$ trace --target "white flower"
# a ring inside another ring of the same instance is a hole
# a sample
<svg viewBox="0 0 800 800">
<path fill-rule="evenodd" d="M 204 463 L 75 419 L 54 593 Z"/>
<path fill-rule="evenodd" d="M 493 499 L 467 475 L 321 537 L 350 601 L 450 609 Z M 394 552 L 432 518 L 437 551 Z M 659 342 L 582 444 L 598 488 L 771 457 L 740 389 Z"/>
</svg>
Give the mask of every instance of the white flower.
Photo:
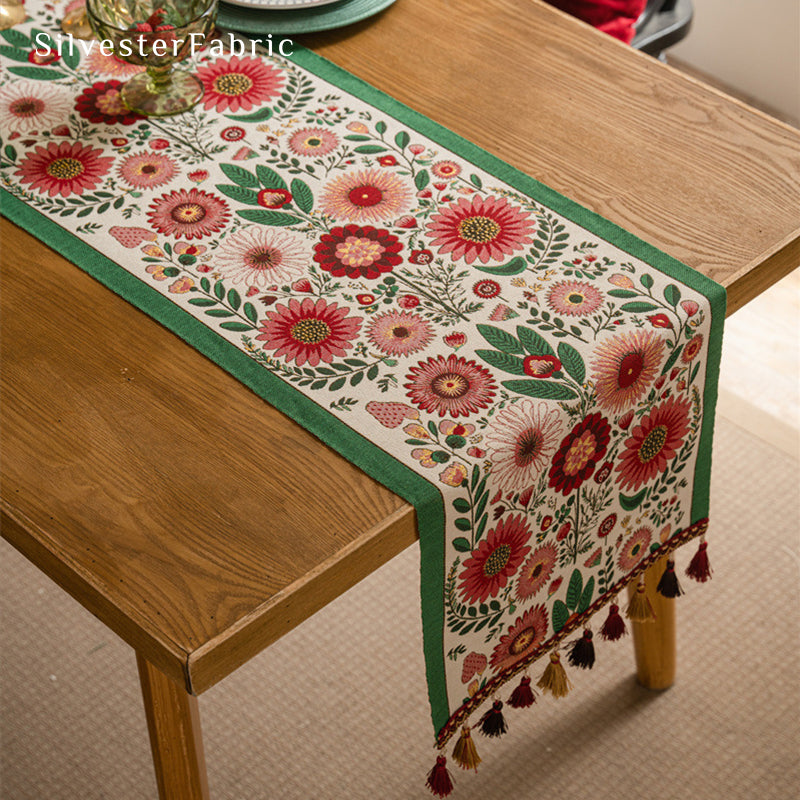
<svg viewBox="0 0 800 800">
<path fill-rule="evenodd" d="M 6 84 L 0 88 L 0 125 L 5 133 L 16 132 L 23 134 L 33 131 L 51 130 L 56 125 L 68 123 L 72 104 L 70 97 L 63 89 L 37 82 L 21 81 Z"/>
<path fill-rule="evenodd" d="M 304 275 L 306 267 L 311 260 L 302 240 L 288 232 L 260 226 L 249 226 L 228 237 L 215 254 L 214 268 L 224 277 L 230 278 L 234 282 L 264 290 L 270 285 L 290 282 Z"/>
</svg>

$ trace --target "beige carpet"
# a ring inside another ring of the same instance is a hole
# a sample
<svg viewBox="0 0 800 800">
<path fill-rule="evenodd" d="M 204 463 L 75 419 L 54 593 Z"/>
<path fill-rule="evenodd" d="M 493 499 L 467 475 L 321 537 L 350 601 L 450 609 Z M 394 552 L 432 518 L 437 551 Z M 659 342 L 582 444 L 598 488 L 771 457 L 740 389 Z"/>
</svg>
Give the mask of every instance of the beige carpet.
<svg viewBox="0 0 800 800">
<path fill-rule="evenodd" d="M 716 577 L 705 587 L 686 581 L 687 595 L 679 600 L 679 681 L 669 692 L 652 693 L 634 684 L 630 641 L 598 645 L 598 664 L 592 672 L 574 675 L 575 691 L 563 701 L 541 700 L 534 709 L 508 712 L 509 734 L 500 741 L 477 740 L 484 762 L 477 775 L 457 772 L 457 798 L 464 800 L 504 798 L 698 800 L 781 800 L 795 796 L 800 782 L 798 572 L 798 460 L 724 419 L 719 420 L 714 464 L 711 551 Z M 212 795 L 215 800 L 358 800 L 431 798 L 422 781 L 434 757 L 423 676 L 417 604 L 417 551 L 414 547 L 200 698 Z M 133 654 L 121 641 L 4 543 L 0 545 L 2 596 L 2 795 L 9 800 L 150 800 L 156 797 Z M 690 556 L 679 553 L 680 567 Z"/>
</svg>

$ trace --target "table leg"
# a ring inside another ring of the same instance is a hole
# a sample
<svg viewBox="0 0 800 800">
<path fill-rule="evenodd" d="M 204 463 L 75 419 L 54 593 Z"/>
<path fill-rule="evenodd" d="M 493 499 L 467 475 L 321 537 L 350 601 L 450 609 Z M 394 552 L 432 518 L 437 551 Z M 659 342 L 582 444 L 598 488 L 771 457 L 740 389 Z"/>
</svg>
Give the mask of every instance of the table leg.
<svg viewBox="0 0 800 800">
<path fill-rule="evenodd" d="M 664 596 L 657 592 L 656 588 L 666 566 L 666 558 L 662 558 L 645 571 L 645 581 L 647 596 L 651 601 L 656 617 L 655 622 L 640 623 L 632 622 L 633 635 L 638 682 L 647 688 L 656 690 L 669 688 L 674 683 L 676 668 L 676 637 L 675 600 Z M 628 586 L 629 596 L 636 591 L 636 581 Z"/>
<path fill-rule="evenodd" d="M 137 661 L 160 800 L 209 800 L 209 793 L 201 734 L 198 701 L 181 686 L 166 676 L 137 652 Z"/>
</svg>

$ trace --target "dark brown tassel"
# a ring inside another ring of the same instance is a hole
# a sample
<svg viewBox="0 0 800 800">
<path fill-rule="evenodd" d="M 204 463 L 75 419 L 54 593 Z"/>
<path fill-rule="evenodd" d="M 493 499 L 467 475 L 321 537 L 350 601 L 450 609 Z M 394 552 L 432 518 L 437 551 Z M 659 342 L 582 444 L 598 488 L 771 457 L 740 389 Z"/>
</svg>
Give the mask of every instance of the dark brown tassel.
<svg viewBox="0 0 800 800">
<path fill-rule="evenodd" d="M 644 583 L 640 581 L 635 592 L 631 597 L 626 612 L 628 618 L 635 622 L 645 623 L 655 621 L 656 617 L 653 607 L 647 595 Z"/>
<path fill-rule="evenodd" d="M 707 542 L 703 539 L 700 544 L 697 552 L 692 559 L 685 573 L 691 578 L 702 583 L 710 579 L 712 572 L 707 553 Z"/>
<path fill-rule="evenodd" d="M 480 728 L 482 733 L 489 737 L 498 737 L 507 732 L 507 725 L 502 712 L 503 702 L 495 699 L 491 708 L 480 718 Z"/>
<path fill-rule="evenodd" d="M 520 684 L 516 687 L 507 701 L 510 706 L 514 708 L 526 708 L 534 704 L 535 700 L 535 694 L 531 686 L 531 678 L 525 674 L 521 680 Z"/>
<path fill-rule="evenodd" d="M 566 696 L 572 687 L 561 662 L 558 652 L 550 652 L 550 662 L 536 685 L 544 692 L 550 692 L 554 697 L 558 698 Z"/>
<path fill-rule="evenodd" d="M 453 787 L 452 777 L 446 765 L 446 756 L 439 755 L 434 766 L 430 772 L 426 781 L 427 785 L 433 794 L 438 797 L 445 797 L 451 794 Z"/>
<path fill-rule="evenodd" d="M 467 725 L 463 725 L 461 735 L 453 750 L 453 758 L 459 766 L 465 769 L 476 769 L 482 760 L 478 754 L 474 741 L 471 736 L 470 728 Z"/>
<path fill-rule="evenodd" d="M 610 606 L 609 614 L 600 631 L 602 638 L 608 641 L 615 641 L 626 635 L 627 629 L 624 620 L 620 614 L 618 604 L 612 603 Z"/>
<path fill-rule="evenodd" d="M 591 669 L 595 661 L 595 651 L 593 643 L 593 634 L 589 629 L 585 629 L 582 637 L 572 642 L 569 650 L 568 660 L 571 665 L 585 669 Z"/>
<path fill-rule="evenodd" d="M 684 593 L 680 585 L 675 569 L 675 561 L 668 558 L 666 568 L 657 586 L 657 591 L 666 598 L 675 598 L 680 596 Z"/>
</svg>

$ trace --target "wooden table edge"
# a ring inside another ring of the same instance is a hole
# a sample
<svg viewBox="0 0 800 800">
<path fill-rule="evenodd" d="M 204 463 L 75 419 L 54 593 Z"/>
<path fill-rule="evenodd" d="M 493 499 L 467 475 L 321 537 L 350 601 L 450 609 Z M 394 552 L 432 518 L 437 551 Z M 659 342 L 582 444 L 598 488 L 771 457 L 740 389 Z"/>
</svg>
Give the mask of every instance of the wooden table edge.
<svg viewBox="0 0 800 800">
<path fill-rule="evenodd" d="M 414 506 L 405 504 L 298 580 L 292 583 L 233 624 L 225 631 L 196 648 L 189 654 L 187 670 L 187 685 L 191 693 L 200 694 L 215 684 L 397 555 L 419 539 Z"/>
</svg>

